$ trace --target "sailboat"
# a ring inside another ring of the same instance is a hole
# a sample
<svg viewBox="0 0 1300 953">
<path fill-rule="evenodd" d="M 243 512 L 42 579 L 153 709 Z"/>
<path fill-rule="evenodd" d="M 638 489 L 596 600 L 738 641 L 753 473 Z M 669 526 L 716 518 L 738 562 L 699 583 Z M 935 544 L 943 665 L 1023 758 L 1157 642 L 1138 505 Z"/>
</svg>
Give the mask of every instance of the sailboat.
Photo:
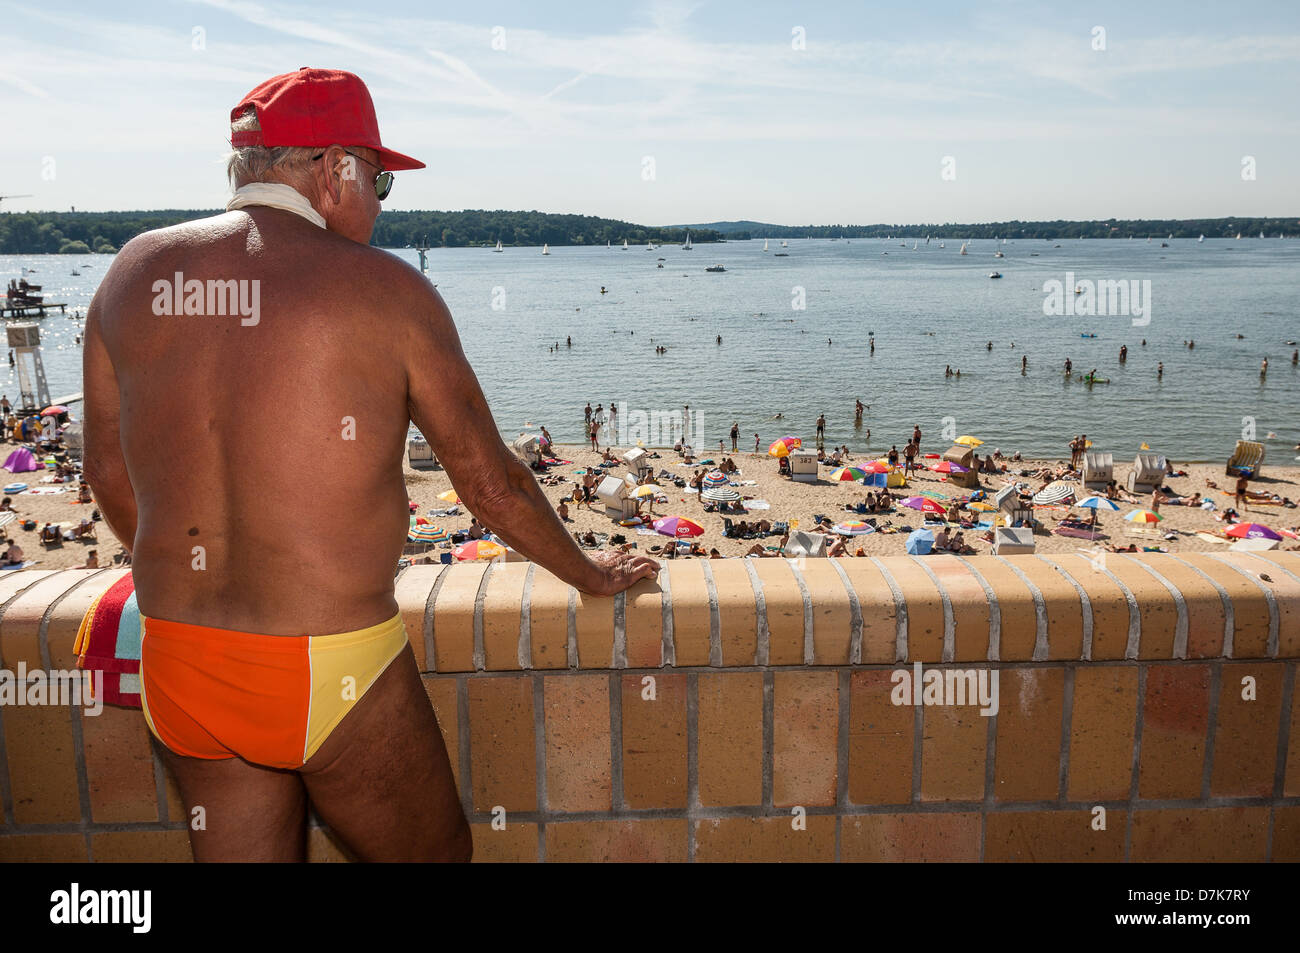
<svg viewBox="0 0 1300 953">
<path fill-rule="evenodd" d="M 967 244 L 963 243 L 960 250 L 960 255 L 967 255 Z"/>
<path fill-rule="evenodd" d="M 692 242 L 691 237 L 688 230 L 685 243 L 681 246 L 683 250 L 693 250 Z"/>
<path fill-rule="evenodd" d="M 543 247 L 542 255 L 550 255 L 549 248 L 549 244 L 544 244 L 544 249 Z"/>
<path fill-rule="evenodd" d="M 786 240 L 782 240 L 781 243 L 781 247 L 784 248 L 788 247 Z"/>
<path fill-rule="evenodd" d="M 767 252 L 769 250 L 768 241 L 766 238 L 764 241 L 763 252 Z"/>
<path fill-rule="evenodd" d="M 1198 243 L 1203 243 L 1205 237 L 1202 233 L 1198 238 Z"/>
<path fill-rule="evenodd" d="M 918 250 L 918 244 L 915 240 L 913 244 L 912 250 Z"/>
<path fill-rule="evenodd" d="M 1264 239 L 1265 235 L 1263 231 L 1261 231 L 1259 235 L 1260 239 Z"/>
<path fill-rule="evenodd" d="M 941 241 L 939 245 L 939 249 L 943 249 L 946 247 L 944 242 Z"/>
<path fill-rule="evenodd" d="M 503 252 L 502 242 L 499 238 L 493 251 L 499 253 Z"/>
<path fill-rule="evenodd" d="M 625 238 L 622 248 L 624 250 L 629 250 L 628 242 Z"/>
<path fill-rule="evenodd" d="M 1003 258 L 1005 257 L 1004 253 L 1000 250 L 999 250 L 995 252 L 995 257 L 998 258 Z"/>
<path fill-rule="evenodd" d="M 1007 244 L 1007 239 L 1003 238 L 1000 243 L 1004 245 Z"/>
<path fill-rule="evenodd" d="M 1241 238 L 1241 234 L 1242 233 L 1238 232 L 1235 237 L 1235 240 L 1240 240 Z"/>
<path fill-rule="evenodd" d="M 930 244 L 931 240 L 930 236 L 927 236 L 926 241 L 927 246 Z"/>
</svg>

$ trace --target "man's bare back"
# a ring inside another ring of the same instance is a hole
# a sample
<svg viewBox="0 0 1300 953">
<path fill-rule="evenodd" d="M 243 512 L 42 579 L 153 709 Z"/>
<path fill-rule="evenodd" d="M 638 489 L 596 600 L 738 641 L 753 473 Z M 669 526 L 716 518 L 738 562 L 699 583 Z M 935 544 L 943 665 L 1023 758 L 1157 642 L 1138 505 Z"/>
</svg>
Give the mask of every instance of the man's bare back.
<svg viewBox="0 0 1300 953">
<path fill-rule="evenodd" d="M 407 367 L 400 350 L 409 301 L 393 292 L 408 285 L 414 271 L 389 254 L 349 240 L 286 211 L 255 207 L 144 235 L 124 249 L 108 273 L 88 319 L 88 348 L 104 348 L 118 379 L 122 451 L 140 512 L 132 561 L 141 610 L 148 616 L 268 634 L 321 634 L 362 628 L 394 615 L 393 578 L 410 519 L 401 465 L 408 423 Z M 241 315 L 156 315 L 158 279 L 171 287 L 178 272 L 185 280 L 258 282 L 256 323 Z"/>
</svg>

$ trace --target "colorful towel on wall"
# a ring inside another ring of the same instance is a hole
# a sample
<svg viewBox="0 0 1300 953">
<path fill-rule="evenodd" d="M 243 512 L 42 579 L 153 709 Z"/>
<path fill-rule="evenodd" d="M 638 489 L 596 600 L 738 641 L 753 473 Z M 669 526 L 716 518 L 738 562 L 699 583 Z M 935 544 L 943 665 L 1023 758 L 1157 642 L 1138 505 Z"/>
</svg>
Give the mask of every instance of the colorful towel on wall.
<svg viewBox="0 0 1300 953">
<path fill-rule="evenodd" d="M 132 575 L 128 572 L 92 602 L 81 623 L 74 648 L 78 658 L 78 667 L 85 670 L 103 672 L 103 702 L 119 706 L 140 708 L 140 665 L 142 634 L 142 618 L 137 604 Z"/>
</svg>

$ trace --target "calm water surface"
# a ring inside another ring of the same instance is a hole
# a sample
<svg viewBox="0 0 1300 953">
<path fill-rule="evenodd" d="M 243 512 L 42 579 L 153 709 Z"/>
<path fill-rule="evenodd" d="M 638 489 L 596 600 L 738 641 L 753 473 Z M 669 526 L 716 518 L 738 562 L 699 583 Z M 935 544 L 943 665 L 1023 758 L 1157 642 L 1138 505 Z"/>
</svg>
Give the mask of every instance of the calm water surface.
<svg viewBox="0 0 1300 953">
<path fill-rule="evenodd" d="M 559 442 L 581 442 L 584 403 L 617 403 L 621 410 L 674 411 L 689 403 L 713 445 L 738 421 L 742 448 L 790 433 L 811 439 L 817 414 L 826 414 L 828 443 L 878 451 L 904 442 L 914 423 L 936 444 L 946 423 L 1008 452 L 1061 455 L 1070 436 L 1081 431 L 1123 460 L 1144 442 L 1178 460 L 1222 459 L 1242 434 L 1243 418 L 1252 418 L 1273 462 L 1291 462 L 1299 438 L 1300 370 L 1289 362 L 1300 333 L 1300 241 L 1272 239 L 1147 241 L 1138 240 L 977 241 L 960 257 L 961 239 L 937 238 L 912 250 L 912 240 L 772 241 L 764 254 L 761 241 L 664 248 L 539 248 L 432 250 L 428 273 L 447 302 L 504 436 L 545 424 Z M 112 256 L 0 256 L 0 278 L 18 277 L 25 266 L 48 300 L 68 302 L 70 315 L 43 318 L 44 363 L 53 396 L 81 390 L 77 311 L 84 312 Z M 1130 316 L 1043 316 L 1044 281 L 1066 281 L 1067 270 L 1078 280 L 1150 280 L 1152 300 L 1150 324 L 1135 327 Z M 1091 387 L 1063 377 L 1066 356 L 1078 375 L 1094 368 L 1111 383 Z M 864 424 L 872 439 L 852 422 L 855 397 L 870 405 Z M 17 382 L 10 371 L 4 389 L 13 399 Z M 961 370 L 961 379 L 944 377 L 945 364 Z M 1272 365 L 1265 379 L 1258 372 L 1263 357 Z M 393 251 L 415 264 L 414 250 Z M 717 262 L 726 273 L 706 273 Z"/>
</svg>

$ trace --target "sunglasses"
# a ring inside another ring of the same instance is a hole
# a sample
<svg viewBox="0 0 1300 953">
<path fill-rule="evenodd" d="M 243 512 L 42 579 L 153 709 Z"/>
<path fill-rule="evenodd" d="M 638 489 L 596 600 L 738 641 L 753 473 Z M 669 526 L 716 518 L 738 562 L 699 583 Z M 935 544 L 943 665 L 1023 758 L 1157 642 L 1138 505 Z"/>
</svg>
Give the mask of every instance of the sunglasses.
<svg viewBox="0 0 1300 953">
<path fill-rule="evenodd" d="M 378 165 L 356 154 L 344 150 L 346 154 L 367 163 L 373 167 L 380 170 L 373 181 L 377 197 L 382 202 L 390 194 L 394 180 L 394 176 L 392 172 L 382 170 Z M 326 153 L 322 152 L 312 157 L 312 161 L 316 161 L 322 158 Z"/>
</svg>

